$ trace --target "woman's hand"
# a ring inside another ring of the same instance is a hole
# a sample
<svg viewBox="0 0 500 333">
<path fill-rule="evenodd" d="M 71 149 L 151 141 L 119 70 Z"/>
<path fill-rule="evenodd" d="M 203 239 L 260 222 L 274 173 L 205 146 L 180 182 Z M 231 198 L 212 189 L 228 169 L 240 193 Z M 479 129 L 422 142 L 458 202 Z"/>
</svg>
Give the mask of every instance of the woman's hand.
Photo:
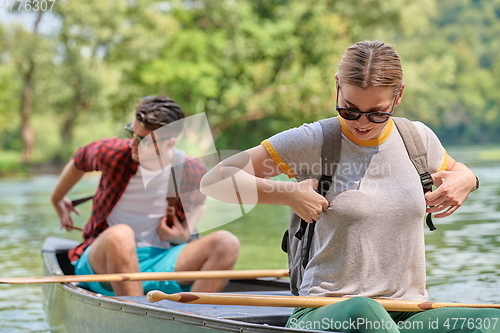
<svg viewBox="0 0 500 333">
<path fill-rule="evenodd" d="M 435 217 L 440 218 L 448 216 L 452 214 L 464 203 L 471 191 L 475 188 L 476 180 L 474 173 L 464 165 L 460 163 L 455 163 L 451 171 L 442 171 L 432 174 L 432 178 L 435 186 L 437 186 L 436 191 L 425 193 L 426 204 L 433 207 L 427 208 L 426 212 L 430 213 L 443 212 L 435 215 Z"/>
<path fill-rule="evenodd" d="M 288 206 L 300 217 L 309 223 L 319 220 L 322 212 L 329 206 L 329 202 L 321 195 L 315 191 L 318 186 L 318 179 L 308 179 L 295 184 L 295 190 L 290 193 L 289 202 Z"/>
</svg>

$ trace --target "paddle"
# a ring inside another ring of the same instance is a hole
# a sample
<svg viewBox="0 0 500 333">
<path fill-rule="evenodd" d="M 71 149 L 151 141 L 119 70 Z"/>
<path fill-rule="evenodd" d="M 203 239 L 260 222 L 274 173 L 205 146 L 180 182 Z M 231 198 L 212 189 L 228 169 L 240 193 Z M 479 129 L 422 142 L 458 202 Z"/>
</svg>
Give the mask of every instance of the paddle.
<svg viewBox="0 0 500 333">
<path fill-rule="evenodd" d="M 167 300 L 184 303 L 208 304 L 227 305 L 256 306 L 287 307 L 294 307 L 315 308 L 334 303 L 340 302 L 346 300 L 346 298 L 327 297 L 276 296 L 272 295 L 234 294 L 200 293 L 185 292 L 173 294 L 166 294 L 157 290 L 148 292 L 147 299 L 151 302 L 157 302 L 161 300 Z M 375 298 L 387 311 L 421 311 L 444 307 L 494 308 L 500 309 L 500 305 L 451 303 L 410 301 Z"/>
<path fill-rule="evenodd" d="M 74 230 L 83 231 L 83 229 L 75 226 L 68 226 L 69 228 Z"/>
<path fill-rule="evenodd" d="M 89 200 L 93 198 L 93 194 L 92 196 L 85 197 L 83 198 L 77 199 L 70 201 L 72 202 L 73 206 L 76 206 Z"/>
<path fill-rule="evenodd" d="M 263 277 L 288 277 L 288 270 L 284 269 L 278 270 L 233 270 L 199 271 L 163 272 L 150 273 L 150 272 L 125 273 L 113 274 L 76 275 L 54 276 L 0 278 L 0 283 L 7 284 L 23 284 L 46 283 L 92 282 L 104 282 L 127 281 L 143 281 L 180 280 L 215 279 L 253 279 Z"/>
</svg>

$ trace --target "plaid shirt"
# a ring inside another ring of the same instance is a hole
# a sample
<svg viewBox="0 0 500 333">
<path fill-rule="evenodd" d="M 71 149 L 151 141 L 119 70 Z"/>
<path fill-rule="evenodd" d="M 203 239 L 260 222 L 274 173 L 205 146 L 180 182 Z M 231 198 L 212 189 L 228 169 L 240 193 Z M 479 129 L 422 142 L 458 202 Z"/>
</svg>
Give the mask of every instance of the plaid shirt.
<svg viewBox="0 0 500 333">
<path fill-rule="evenodd" d="M 79 169 L 86 172 L 101 171 L 101 177 L 97 191 L 93 198 L 92 215 L 84 228 L 83 235 L 84 241 L 68 253 L 69 259 L 73 262 L 77 260 L 100 233 L 104 231 L 108 226 L 106 219 L 124 192 L 130 179 L 137 171 L 139 164 L 131 158 L 130 139 L 111 138 L 97 141 L 79 149 L 74 156 L 74 165 Z M 176 213 L 180 221 L 184 220 L 195 207 L 204 203 L 206 197 L 199 190 L 199 185 L 202 177 L 206 171 L 205 166 L 198 160 L 185 155 L 185 163 L 183 164 L 182 179 L 179 191 L 182 195 L 184 207 L 178 199 L 176 206 Z"/>
</svg>

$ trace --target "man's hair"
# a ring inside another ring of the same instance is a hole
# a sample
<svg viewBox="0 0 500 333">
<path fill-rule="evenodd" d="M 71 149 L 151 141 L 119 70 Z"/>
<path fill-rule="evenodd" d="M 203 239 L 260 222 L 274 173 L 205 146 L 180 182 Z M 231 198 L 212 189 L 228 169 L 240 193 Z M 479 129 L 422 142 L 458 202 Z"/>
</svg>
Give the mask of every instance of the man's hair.
<svg viewBox="0 0 500 333">
<path fill-rule="evenodd" d="M 141 98 L 139 102 L 136 106 L 136 119 L 144 125 L 145 129 L 152 131 L 171 123 L 184 118 L 185 116 L 179 105 L 171 98 L 165 95 L 161 95 L 159 96 L 149 96 Z M 178 126 L 180 127 L 179 132 L 182 126 Z"/>
<path fill-rule="evenodd" d="M 340 82 L 352 85 L 365 89 L 371 87 L 381 87 L 383 86 L 394 87 L 396 94 L 403 81 L 403 72 L 400 59 L 394 48 L 380 41 L 363 41 L 355 44 L 348 48 L 342 57 L 338 67 L 338 71 L 337 75 Z"/>
</svg>

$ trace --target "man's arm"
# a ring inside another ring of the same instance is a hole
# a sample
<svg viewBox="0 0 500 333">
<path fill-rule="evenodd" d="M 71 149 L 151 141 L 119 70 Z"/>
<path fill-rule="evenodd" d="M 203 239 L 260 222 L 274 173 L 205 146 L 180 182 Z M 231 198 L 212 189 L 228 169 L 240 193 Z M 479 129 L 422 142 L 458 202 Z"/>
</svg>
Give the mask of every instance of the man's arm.
<svg viewBox="0 0 500 333">
<path fill-rule="evenodd" d="M 72 229 L 73 223 L 70 214 L 73 211 L 78 213 L 69 199 L 65 196 L 77 182 L 81 179 L 85 172 L 78 169 L 74 164 L 73 158 L 64 168 L 61 174 L 54 190 L 51 196 L 51 201 L 60 219 L 61 228 L 65 228 L 68 231 Z"/>
</svg>

